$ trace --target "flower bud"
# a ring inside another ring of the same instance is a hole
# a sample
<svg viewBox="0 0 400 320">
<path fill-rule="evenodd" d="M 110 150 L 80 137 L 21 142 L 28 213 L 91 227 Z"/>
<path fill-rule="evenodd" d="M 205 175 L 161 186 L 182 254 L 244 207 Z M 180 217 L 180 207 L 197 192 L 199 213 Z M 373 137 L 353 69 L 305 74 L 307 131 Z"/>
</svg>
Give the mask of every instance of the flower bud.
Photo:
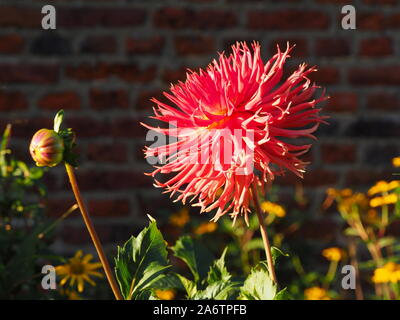
<svg viewBox="0 0 400 320">
<path fill-rule="evenodd" d="M 35 162 L 37 166 L 47 166 L 51 167 L 55 166 L 60 163 L 63 159 L 64 147 L 64 142 L 62 138 L 53 130 L 45 129 L 41 129 L 35 133 L 31 141 L 30 148 L 30 153 Z"/>
</svg>

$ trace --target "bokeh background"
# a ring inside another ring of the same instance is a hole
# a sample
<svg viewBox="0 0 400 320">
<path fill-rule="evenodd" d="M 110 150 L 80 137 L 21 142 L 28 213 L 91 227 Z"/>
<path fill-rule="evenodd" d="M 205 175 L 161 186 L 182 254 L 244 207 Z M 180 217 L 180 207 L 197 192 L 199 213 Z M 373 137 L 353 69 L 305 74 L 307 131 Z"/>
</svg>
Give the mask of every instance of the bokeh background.
<svg viewBox="0 0 400 320">
<path fill-rule="evenodd" d="M 400 89 L 400 2 L 395 0 L 367 0 L 351 1 L 329 0 L 280 1 L 252 0 L 89 0 L 82 1 L 0 0 L 0 127 L 13 123 L 13 137 L 11 147 L 23 159 L 30 161 L 28 151 L 29 139 L 38 128 L 51 126 L 56 111 L 62 108 L 66 111 L 66 124 L 76 130 L 81 159 L 78 178 L 101 238 L 109 248 L 115 248 L 147 223 L 146 213 L 158 217 L 159 211 L 176 212 L 180 207 L 152 186 L 152 179 L 142 173 L 150 169 L 142 157 L 146 130 L 139 125 L 152 110 L 151 97 L 161 98 L 163 90 L 167 90 L 170 83 L 185 79 L 186 68 L 204 67 L 217 56 L 217 51 L 227 50 L 236 41 L 260 41 L 265 59 L 274 53 L 277 43 L 284 47 L 287 41 L 296 45 L 287 68 L 288 72 L 302 62 L 318 66 L 319 71 L 311 77 L 326 89 L 331 98 L 325 105 L 324 113 L 330 116 L 329 125 L 322 125 L 317 133 L 318 139 L 307 157 L 311 164 L 303 182 L 290 174 L 275 181 L 289 216 L 292 206 L 300 205 L 293 200 L 295 191 L 303 188 L 306 199 L 301 208 L 309 220 L 293 235 L 325 245 L 334 241 L 337 231 L 335 217 L 320 210 L 327 187 L 349 187 L 363 191 L 379 179 L 391 180 L 393 171 L 391 159 L 400 154 Z M 60 215 L 73 203 L 66 175 L 61 166 L 45 174 L 48 188 L 47 213 L 54 218 Z M 70 217 L 61 224 L 54 247 L 58 252 L 74 252 L 76 248 L 92 251 L 89 238 L 78 214 Z M 41 6 L 52 3 L 57 9 L 57 30 L 41 30 Z M 355 5 L 357 15 L 356 30 L 341 29 L 341 7 L 346 4 Z"/>
</svg>

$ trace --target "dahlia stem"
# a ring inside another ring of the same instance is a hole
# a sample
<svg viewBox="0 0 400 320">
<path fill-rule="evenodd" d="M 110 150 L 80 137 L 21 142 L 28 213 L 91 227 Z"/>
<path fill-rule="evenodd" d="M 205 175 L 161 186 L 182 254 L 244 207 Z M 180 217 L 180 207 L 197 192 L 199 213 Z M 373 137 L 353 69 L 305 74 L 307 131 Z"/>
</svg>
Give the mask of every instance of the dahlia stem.
<svg viewBox="0 0 400 320">
<path fill-rule="evenodd" d="M 268 267 L 270 276 L 272 280 L 275 284 L 277 284 L 277 280 L 274 267 L 270 244 L 263 216 L 263 213 L 260 207 L 258 198 L 257 189 L 255 185 L 256 184 L 252 184 L 252 192 L 253 200 L 256 211 L 260 226 L 260 231 L 262 236 L 267 262 Z"/>
<path fill-rule="evenodd" d="M 123 300 L 117 284 L 112 272 L 109 264 L 99 239 L 92 222 L 88 212 L 82 198 L 80 190 L 77 182 L 73 167 L 69 164 L 65 163 L 66 170 L 68 175 L 71 186 L 82 215 L 84 221 L 97 252 L 101 262 L 106 275 L 108 281 L 116 299 L 117 300 Z"/>
</svg>

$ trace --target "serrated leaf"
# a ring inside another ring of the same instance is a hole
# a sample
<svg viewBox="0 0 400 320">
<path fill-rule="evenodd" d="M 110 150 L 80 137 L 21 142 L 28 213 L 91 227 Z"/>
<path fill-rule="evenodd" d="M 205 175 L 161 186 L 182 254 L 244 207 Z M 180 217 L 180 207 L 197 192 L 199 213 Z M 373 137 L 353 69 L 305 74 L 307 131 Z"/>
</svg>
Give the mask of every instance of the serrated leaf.
<svg viewBox="0 0 400 320">
<path fill-rule="evenodd" d="M 193 296 L 193 300 L 228 300 L 236 298 L 239 291 L 239 283 L 235 282 L 218 281 L 213 283 L 201 291 L 199 291 Z"/>
<path fill-rule="evenodd" d="M 260 263 L 259 265 L 252 269 L 251 273 L 245 281 L 243 286 L 240 289 L 240 300 L 273 300 L 276 294 L 277 287 L 273 282 L 269 276 L 267 268 L 264 263 Z"/>
<path fill-rule="evenodd" d="M 148 227 L 142 230 L 136 238 L 132 236 L 122 247 L 118 247 L 118 254 L 115 260 L 116 266 L 115 270 L 122 294 L 125 299 L 135 299 L 140 296 L 140 292 L 152 288 L 152 284 L 156 283 L 165 273 L 168 268 L 167 250 L 165 241 L 161 233 L 158 229 L 155 222 L 151 222 Z"/>
<path fill-rule="evenodd" d="M 197 287 L 195 282 L 190 280 L 183 276 L 179 274 L 176 274 L 185 289 L 187 296 L 188 299 L 191 299 L 196 295 L 197 291 Z"/>
<path fill-rule="evenodd" d="M 289 293 L 287 289 L 288 288 L 285 288 L 281 290 L 275 295 L 274 300 L 291 300 L 290 297 Z"/>
<path fill-rule="evenodd" d="M 216 282 L 223 281 L 227 282 L 231 280 L 231 275 L 228 271 L 225 265 L 225 257 L 227 250 L 227 248 L 225 248 L 220 258 L 219 259 L 214 261 L 213 265 L 210 266 L 210 269 L 208 273 L 207 279 L 207 283 L 210 285 Z"/>
<path fill-rule="evenodd" d="M 176 257 L 182 259 L 188 266 L 190 270 L 194 277 L 195 282 L 198 283 L 200 279 L 204 279 L 207 275 L 209 269 L 214 259 L 210 252 L 198 241 L 194 240 L 188 236 L 184 236 L 179 238 L 176 243 L 172 249 Z"/>
<path fill-rule="evenodd" d="M 162 290 L 169 289 L 174 289 L 183 290 L 185 289 L 182 284 L 182 283 L 177 274 L 173 273 L 170 273 L 165 275 L 152 284 L 152 287 L 158 289 L 164 289 Z"/>
</svg>

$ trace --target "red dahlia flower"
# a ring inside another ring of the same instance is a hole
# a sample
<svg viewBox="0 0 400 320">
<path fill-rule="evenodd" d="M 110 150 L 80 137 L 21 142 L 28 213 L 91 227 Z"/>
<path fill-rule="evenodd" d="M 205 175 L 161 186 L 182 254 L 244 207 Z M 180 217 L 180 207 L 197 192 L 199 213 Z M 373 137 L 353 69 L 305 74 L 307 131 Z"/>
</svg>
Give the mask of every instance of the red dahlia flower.
<svg viewBox="0 0 400 320">
<path fill-rule="evenodd" d="M 152 99 L 157 106 L 154 110 L 154 118 L 169 124 L 169 129 L 155 128 L 144 124 L 151 132 L 159 135 L 158 142 L 145 149 L 146 158 L 157 159 L 159 163 L 150 175 L 154 177 L 157 173 L 176 174 L 171 179 L 163 183 L 156 180 L 156 186 L 164 188 L 172 194 L 178 193 L 176 201 L 197 200 L 196 206 L 200 206 L 202 213 L 217 209 L 214 221 L 229 211 L 234 219 L 240 214 L 244 214 L 246 221 L 251 193 L 250 189 L 253 184 L 261 186 L 274 179 L 274 175 L 282 175 L 286 169 L 302 177 L 306 163 L 300 160 L 299 156 L 307 152 L 311 145 L 295 145 L 288 142 L 290 138 L 307 137 L 315 138 L 312 134 L 324 118 L 319 115 L 320 109 L 315 108 L 316 104 L 326 99 L 324 92 L 318 100 L 312 98 L 317 87 L 307 77 L 315 68 L 308 68 L 304 63 L 285 80 L 281 82 L 284 64 L 292 48 L 287 47 L 285 52 L 278 51 L 271 59 L 264 64 L 260 55 L 260 47 L 258 43 L 252 43 L 252 52 L 244 42 L 232 46 L 232 54 L 227 57 L 223 53 L 204 70 L 188 72 L 186 81 L 170 87 L 171 94 L 164 92 L 165 97 L 171 101 L 171 105 Z M 160 143 L 167 135 L 170 139 L 169 143 Z"/>
</svg>

